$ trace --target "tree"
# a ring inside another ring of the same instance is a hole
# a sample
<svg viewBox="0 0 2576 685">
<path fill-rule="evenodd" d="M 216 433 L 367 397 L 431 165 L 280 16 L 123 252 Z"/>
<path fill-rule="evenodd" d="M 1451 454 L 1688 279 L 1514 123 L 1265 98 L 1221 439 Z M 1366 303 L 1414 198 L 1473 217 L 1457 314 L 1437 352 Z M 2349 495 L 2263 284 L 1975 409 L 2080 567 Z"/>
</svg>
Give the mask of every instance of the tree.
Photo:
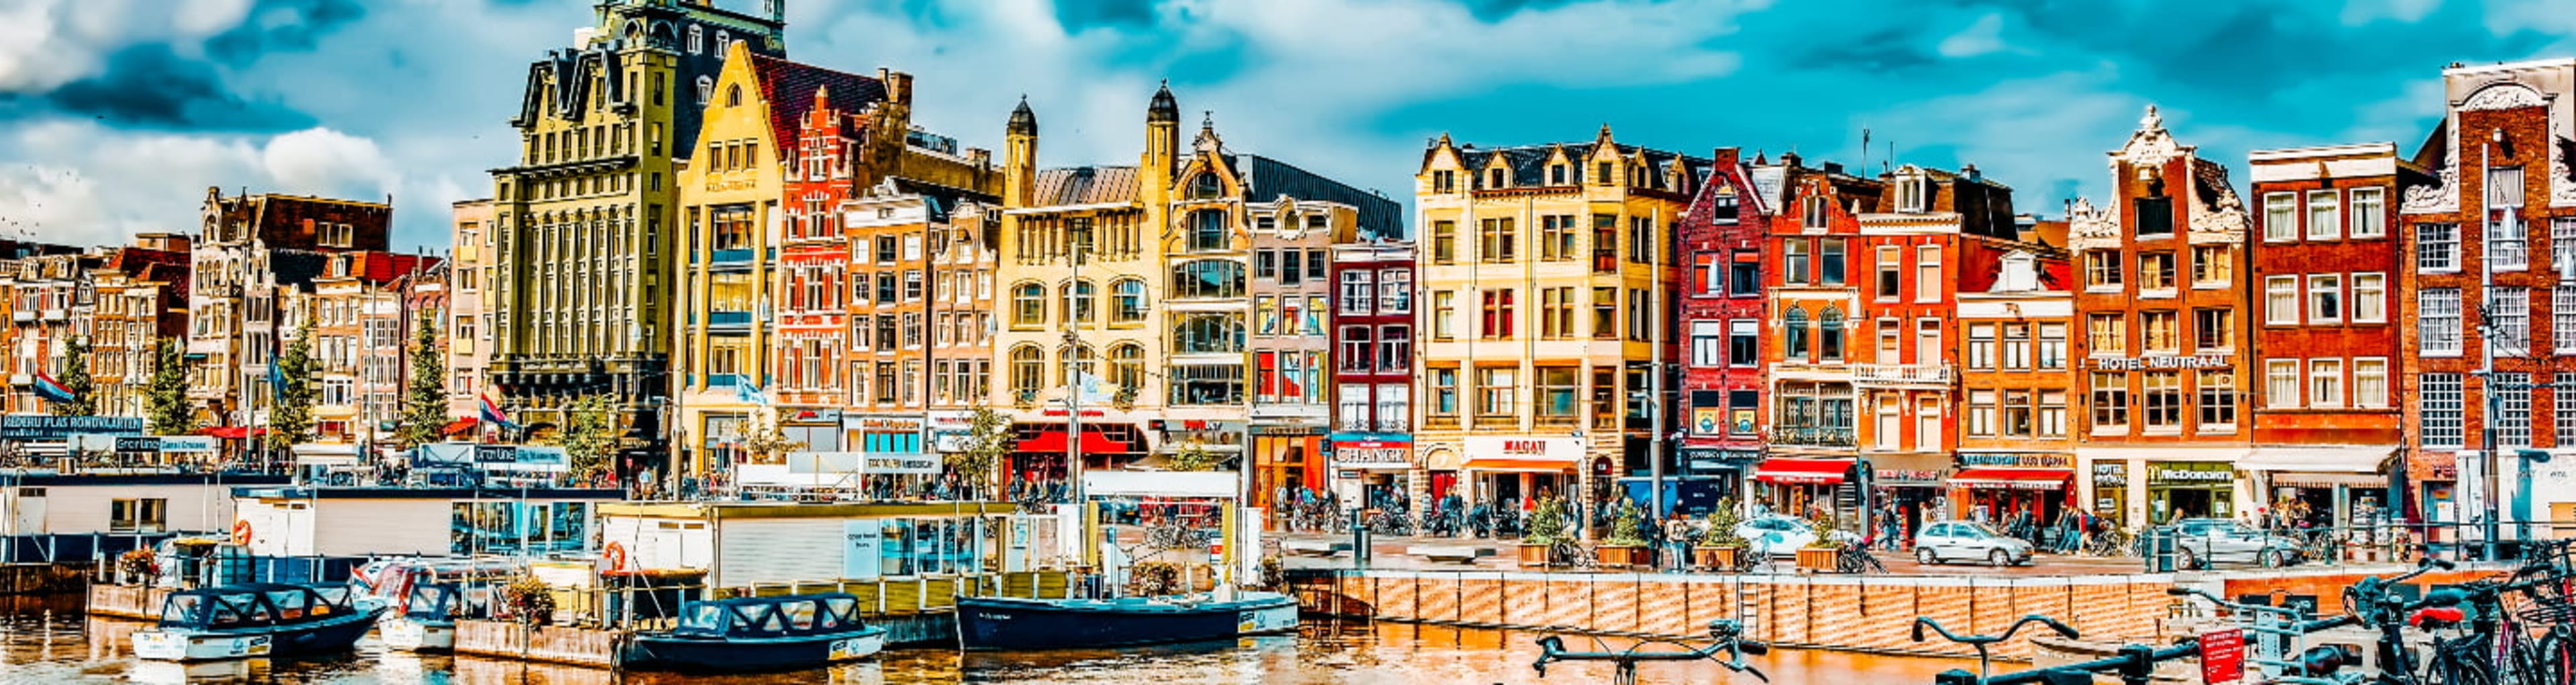
<svg viewBox="0 0 2576 685">
<path fill-rule="evenodd" d="M 194 432 L 197 427 L 194 407 L 187 395 L 187 372 L 177 341 L 165 339 L 158 344 L 155 356 L 155 364 L 149 387 L 150 393 L 149 420 L 151 431 L 157 435 L 184 435 Z"/>
<path fill-rule="evenodd" d="M 69 400 L 53 403 L 52 410 L 58 416 L 92 416 L 96 414 L 95 384 L 89 369 L 89 344 L 83 336 L 67 336 L 62 349 L 63 363 L 59 381 L 71 397 Z"/>
<path fill-rule="evenodd" d="M 270 410 L 267 430 L 268 446 L 283 453 L 296 445 L 311 441 L 315 430 L 312 408 L 314 397 L 313 381 L 315 370 L 311 341 L 313 331 L 309 321 L 298 328 L 296 336 L 272 362 L 272 389 L 274 402 Z"/>
<path fill-rule="evenodd" d="M 988 407 L 978 406 L 970 416 L 970 430 L 963 450 L 946 454 L 944 460 L 950 472 L 969 485 L 976 499 L 985 499 L 986 488 L 993 483 L 993 473 L 1004 456 L 1012 449 L 1015 439 L 1009 417 Z"/>
<path fill-rule="evenodd" d="M 746 427 L 741 443 L 742 450 L 752 457 L 754 463 L 774 464 L 783 463 L 786 453 L 805 448 L 807 443 L 788 438 L 778 423 L 774 410 L 763 412 L 754 418 L 752 425 Z"/>
<path fill-rule="evenodd" d="M 449 416 L 445 384 L 444 348 L 438 345 L 439 323 L 432 312 L 424 311 L 418 323 L 411 357 L 405 404 L 395 436 L 401 448 L 409 449 L 440 440 Z"/>
<path fill-rule="evenodd" d="M 593 479 L 605 472 L 620 440 L 612 406 L 605 394 L 592 394 L 575 400 L 567 410 L 566 426 L 557 436 L 558 445 L 566 450 L 571 473 L 577 479 Z"/>
<path fill-rule="evenodd" d="M 1180 471 L 1206 471 L 1217 470 L 1223 457 L 1210 450 L 1201 442 L 1193 438 L 1183 442 L 1172 456 L 1171 461 L 1174 469 Z"/>
</svg>

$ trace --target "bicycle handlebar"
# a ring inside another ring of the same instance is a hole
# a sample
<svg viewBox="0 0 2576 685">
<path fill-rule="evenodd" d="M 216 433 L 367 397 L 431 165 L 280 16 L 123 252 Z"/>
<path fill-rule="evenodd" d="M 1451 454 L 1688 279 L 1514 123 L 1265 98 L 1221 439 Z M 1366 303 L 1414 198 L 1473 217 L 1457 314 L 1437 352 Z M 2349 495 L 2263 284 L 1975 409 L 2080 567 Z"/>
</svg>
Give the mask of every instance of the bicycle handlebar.
<svg viewBox="0 0 2576 685">
<path fill-rule="evenodd" d="M 2014 622 L 2001 636 L 1975 635 L 1958 635 L 1948 630 L 1935 620 L 1928 617 L 1917 617 L 1913 623 L 1911 631 L 1912 640 L 1916 642 L 1927 641 L 1923 631 L 1927 626 L 1946 640 L 1954 643 L 1981 646 L 2009 640 L 2025 626 L 2035 623 L 2044 625 L 2068 639 L 2080 639 L 2078 631 L 2052 618 L 2035 614 L 2026 616 Z"/>
</svg>

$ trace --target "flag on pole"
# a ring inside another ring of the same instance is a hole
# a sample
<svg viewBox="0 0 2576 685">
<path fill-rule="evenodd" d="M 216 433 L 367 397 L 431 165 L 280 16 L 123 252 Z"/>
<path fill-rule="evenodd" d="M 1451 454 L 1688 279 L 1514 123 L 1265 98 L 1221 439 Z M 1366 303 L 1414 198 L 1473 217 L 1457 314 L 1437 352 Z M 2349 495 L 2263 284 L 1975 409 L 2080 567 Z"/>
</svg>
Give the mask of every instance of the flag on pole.
<svg viewBox="0 0 2576 685">
<path fill-rule="evenodd" d="M 78 398 L 65 386 L 45 372 L 40 370 L 34 376 L 33 390 L 42 399 L 49 402 L 71 402 Z"/>
<path fill-rule="evenodd" d="M 478 396 L 479 415 L 478 420 L 506 428 L 516 427 L 507 418 L 501 407 L 487 392 Z"/>
</svg>

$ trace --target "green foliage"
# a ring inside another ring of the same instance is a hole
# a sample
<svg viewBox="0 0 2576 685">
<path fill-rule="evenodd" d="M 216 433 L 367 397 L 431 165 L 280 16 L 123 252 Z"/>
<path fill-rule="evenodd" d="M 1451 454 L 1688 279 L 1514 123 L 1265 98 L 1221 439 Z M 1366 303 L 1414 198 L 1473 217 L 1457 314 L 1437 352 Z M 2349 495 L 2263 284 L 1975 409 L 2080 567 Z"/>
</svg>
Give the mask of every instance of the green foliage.
<svg viewBox="0 0 2576 685">
<path fill-rule="evenodd" d="M 97 412 L 94 381 L 91 375 L 89 361 L 89 343 L 84 336 L 68 336 L 62 347 L 63 364 L 57 380 L 73 396 L 70 400 L 53 403 L 51 408 L 57 416 L 94 416 Z"/>
<path fill-rule="evenodd" d="M 1700 546 L 1715 547 L 1744 547 L 1746 542 L 1735 530 L 1742 522 L 1742 517 L 1738 509 L 1738 505 L 1731 497 L 1720 501 L 1715 509 L 1706 517 L 1707 529 L 1696 543 Z"/>
<path fill-rule="evenodd" d="M 571 474 L 578 479 L 592 478 L 604 473 L 621 439 L 610 400 L 605 394 L 593 394 L 576 399 L 567 410 L 566 426 L 555 439 L 566 450 Z"/>
<path fill-rule="evenodd" d="M 154 370 L 150 380 L 149 424 L 154 435 L 170 436 L 192 434 L 197 428 L 194 405 L 187 396 L 187 371 L 177 340 L 161 340 L 156 350 Z"/>
<path fill-rule="evenodd" d="M 1012 448 L 1015 440 L 1009 417 L 988 407 L 978 406 L 970 416 L 970 431 L 963 450 L 946 454 L 944 460 L 949 471 L 969 486 L 980 500 L 993 480 L 994 471 Z"/>
<path fill-rule="evenodd" d="M 1552 545 L 1568 539 L 1570 525 L 1568 513 L 1562 499 L 1549 498 L 1541 501 L 1534 509 L 1525 525 L 1521 544 Z"/>
<path fill-rule="evenodd" d="M 1827 549 L 1839 546 L 1835 533 L 1839 530 L 1831 511 L 1822 507 L 1816 507 L 1808 519 L 1808 523 L 1816 537 L 1805 546 L 1811 549 Z"/>
<path fill-rule="evenodd" d="M 746 427 L 741 445 L 745 452 L 752 456 L 755 463 L 772 464 L 784 463 L 785 453 L 805 448 L 808 444 L 787 437 L 778 422 L 775 411 L 768 411 L 756 416 L 751 426 Z"/>
<path fill-rule="evenodd" d="M 312 356 L 312 326 L 308 321 L 298 329 L 296 336 L 272 362 L 283 382 L 273 389 L 275 401 L 269 412 L 267 443 L 278 452 L 286 452 L 294 445 L 309 442 L 313 439 L 315 428 L 312 409 L 315 394 L 313 384 L 316 375 L 315 362 Z"/>
<path fill-rule="evenodd" d="M 1632 501 L 1623 499 L 1615 513 L 1611 529 L 1603 540 L 1603 545 L 1618 547 L 1645 547 L 1648 543 L 1641 531 L 1644 515 L 1641 509 Z"/>
<path fill-rule="evenodd" d="M 424 311 L 419 319 L 409 367 L 405 404 L 400 416 L 395 438 L 402 449 L 408 449 L 439 441 L 449 418 L 445 384 L 445 349 L 438 344 L 439 323 L 433 311 Z"/>
<path fill-rule="evenodd" d="M 1182 443 L 1172 456 L 1171 462 L 1175 470 L 1193 472 L 1217 470 L 1223 458 L 1198 441 L 1193 439 Z"/>
<path fill-rule="evenodd" d="M 537 625 L 550 625 L 556 606 L 550 587 L 532 575 L 526 575 L 514 580 L 503 588 L 502 597 L 504 608 L 513 620 L 522 624 Z"/>
</svg>

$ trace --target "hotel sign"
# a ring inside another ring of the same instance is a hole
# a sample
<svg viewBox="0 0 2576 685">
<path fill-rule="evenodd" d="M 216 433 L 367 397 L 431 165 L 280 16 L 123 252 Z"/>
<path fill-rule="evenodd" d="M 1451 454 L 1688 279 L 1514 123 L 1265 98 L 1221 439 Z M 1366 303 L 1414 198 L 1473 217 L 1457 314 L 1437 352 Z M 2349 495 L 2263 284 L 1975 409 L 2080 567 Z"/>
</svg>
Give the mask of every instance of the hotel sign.
<svg viewBox="0 0 2576 685">
<path fill-rule="evenodd" d="M 2111 371 L 2207 369 L 2220 369 L 2233 368 L 2230 359 L 2223 355 L 2203 355 L 2183 356 L 2162 355 L 2137 357 L 2095 357 L 2092 361 L 2097 370 Z"/>
</svg>

